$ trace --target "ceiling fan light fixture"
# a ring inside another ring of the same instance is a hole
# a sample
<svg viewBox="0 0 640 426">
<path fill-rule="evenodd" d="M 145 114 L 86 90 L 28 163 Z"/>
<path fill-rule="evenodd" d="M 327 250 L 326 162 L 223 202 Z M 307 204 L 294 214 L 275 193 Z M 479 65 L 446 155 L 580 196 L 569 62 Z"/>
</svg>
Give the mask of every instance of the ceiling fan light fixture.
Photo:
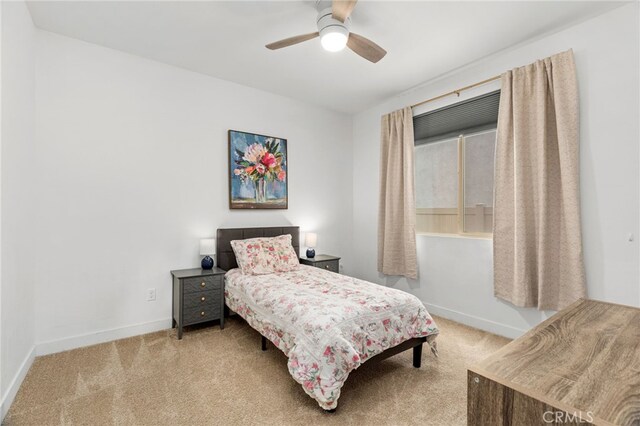
<svg viewBox="0 0 640 426">
<path fill-rule="evenodd" d="M 358 0 L 317 0 L 316 6 L 319 10 L 317 18 L 317 32 L 309 33 L 291 37 L 268 44 L 265 47 L 271 50 L 275 50 L 294 45 L 319 37 L 323 48 L 328 51 L 335 52 L 342 50 L 346 47 L 358 55 L 372 63 L 378 63 L 387 53 L 384 49 L 372 41 L 356 33 L 350 32 L 351 19 L 350 15 Z"/>
<path fill-rule="evenodd" d="M 346 46 L 348 39 L 349 32 L 345 27 L 341 26 L 334 26 L 323 29 L 320 34 L 321 42 L 322 47 L 326 50 L 330 52 L 337 52 L 343 50 Z"/>
</svg>

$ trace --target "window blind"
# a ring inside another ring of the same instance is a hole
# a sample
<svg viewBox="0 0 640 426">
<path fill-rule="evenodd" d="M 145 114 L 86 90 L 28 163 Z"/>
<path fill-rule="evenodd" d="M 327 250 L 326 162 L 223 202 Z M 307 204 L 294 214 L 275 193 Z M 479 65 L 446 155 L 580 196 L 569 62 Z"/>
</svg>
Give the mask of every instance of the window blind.
<svg viewBox="0 0 640 426">
<path fill-rule="evenodd" d="M 467 134 L 495 128 L 497 124 L 500 95 L 500 90 L 492 92 L 413 117 L 415 145 L 419 145 L 459 136 L 461 134 Z"/>
</svg>

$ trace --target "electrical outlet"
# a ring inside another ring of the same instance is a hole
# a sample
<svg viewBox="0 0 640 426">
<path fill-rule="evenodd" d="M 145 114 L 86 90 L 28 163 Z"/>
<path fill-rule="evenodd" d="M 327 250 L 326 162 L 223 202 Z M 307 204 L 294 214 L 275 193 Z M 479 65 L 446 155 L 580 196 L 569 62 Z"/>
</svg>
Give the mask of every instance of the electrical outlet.
<svg viewBox="0 0 640 426">
<path fill-rule="evenodd" d="M 149 288 L 147 291 L 147 301 L 155 301 L 156 299 L 156 289 L 154 288 Z"/>
</svg>

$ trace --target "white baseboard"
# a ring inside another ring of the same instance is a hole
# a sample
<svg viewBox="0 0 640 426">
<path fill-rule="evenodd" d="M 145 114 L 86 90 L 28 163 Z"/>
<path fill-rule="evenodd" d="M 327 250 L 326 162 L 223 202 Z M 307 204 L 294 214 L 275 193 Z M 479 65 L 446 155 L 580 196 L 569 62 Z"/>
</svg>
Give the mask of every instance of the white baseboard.
<svg viewBox="0 0 640 426">
<path fill-rule="evenodd" d="M 145 323 L 137 324 L 80 335 L 54 340 L 37 343 L 35 349 L 36 356 L 41 356 L 73 349 L 97 344 L 134 336 L 168 329 L 172 327 L 172 319 L 165 319 Z"/>
<path fill-rule="evenodd" d="M 0 424 L 3 420 L 15 398 L 15 397 L 35 358 L 35 346 L 33 346 L 23 361 L 8 387 L 7 390 L 0 400 Z"/>
<path fill-rule="evenodd" d="M 423 302 L 430 313 L 448 319 L 479 329 L 495 334 L 513 339 L 517 338 L 524 334 L 527 330 L 522 330 L 511 326 L 453 310 L 425 302 Z"/>
</svg>

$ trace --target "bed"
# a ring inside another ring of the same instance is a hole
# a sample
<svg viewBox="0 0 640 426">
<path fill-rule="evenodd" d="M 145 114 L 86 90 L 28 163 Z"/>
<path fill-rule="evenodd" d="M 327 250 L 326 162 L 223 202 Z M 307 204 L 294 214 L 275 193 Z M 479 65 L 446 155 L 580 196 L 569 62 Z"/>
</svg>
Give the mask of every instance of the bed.
<svg viewBox="0 0 640 426">
<path fill-rule="evenodd" d="M 235 312 L 262 335 L 262 349 L 266 350 L 266 340 L 270 341 L 287 356 L 289 373 L 324 410 L 335 411 L 341 389 L 349 374 L 365 362 L 377 361 L 413 348 L 413 366 L 420 368 L 423 344 L 427 343 L 433 352 L 437 355 L 435 343 L 438 328 L 422 303 L 415 297 L 407 293 L 310 266 L 300 265 L 291 271 L 259 275 L 246 275 L 239 269 L 230 241 L 261 237 L 273 237 L 291 234 L 291 243 L 296 253 L 299 254 L 299 227 L 281 227 L 218 229 L 216 242 L 218 266 L 227 271 L 225 278 L 225 302 L 229 309 Z"/>
</svg>

